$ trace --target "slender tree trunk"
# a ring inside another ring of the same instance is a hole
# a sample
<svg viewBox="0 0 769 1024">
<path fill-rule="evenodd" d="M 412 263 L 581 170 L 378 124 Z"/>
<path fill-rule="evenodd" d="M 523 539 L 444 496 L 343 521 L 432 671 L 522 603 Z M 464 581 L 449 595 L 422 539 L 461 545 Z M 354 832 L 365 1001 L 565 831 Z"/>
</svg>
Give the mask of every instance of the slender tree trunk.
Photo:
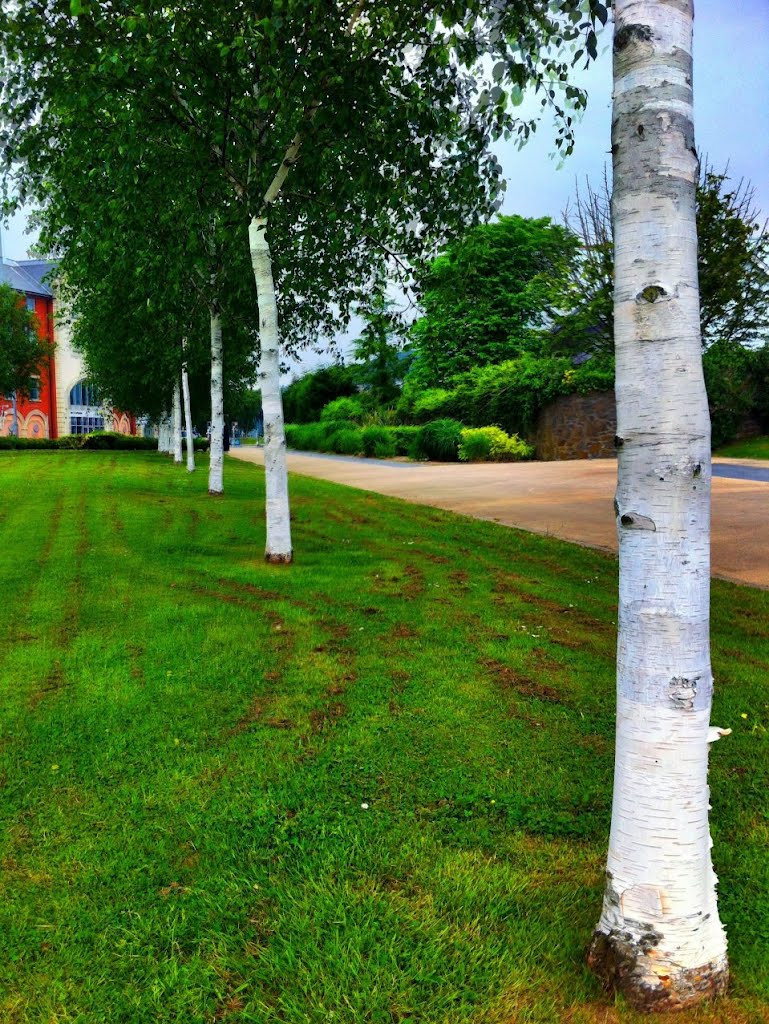
<svg viewBox="0 0 769 1024">
<path fill-rule="evenodd" d="M 180 464 L 183 462 L 182 428 L 182 410 L 180 380 L 178 373 L 174 384 L 173 401 L 172 424 L 172 450 L 175 463 Z"/>
<path fill-rule="evenodd" d="M 265 437 L 266 534 L 265 558 L 268 562 L 291 563 L 292 553 L 286 451 L 280 378 L 277 310 L 269 246 L 266 235 L 267 217 L 253 217 L 249 227 L 249 234 L 252 264 L 256 285 L 259 312 L 260 360 L 260 375 Z"/>
<path fill-rule="evenodd" d="M 181 370 L 184 420 L 186 435 L 187 470 L 190 474 L 195 471 L 194 444 L 191 411 L 190 391 L 187 365 L 185 357 Z M 186 338 L 183 342 L 183 350 L 186 354 Z"/>
<path fill-rule="evenodd" d="M 167 415 L 163 414 L 160 419 L 158 425 L 158 451 L 167 454 L 171 451 L 170 440 L 169 421 Z"/>
<path fill-rule="evenodd" d="M 211 425 L 209 475 L 208 489 L 210 495 L 223 495 L 223 449 L 224 427 L 223 386 L 223 355 L 221 318 L 217 308 L 212 307 L 210 314 L 211 358 Z"/>
<path fill-rule="evenodd" d="M 709 728 L 712 688 L 709 648 L 709 597 L 710 427 L 701 363 L 695 198 L 698 169 L 692 122 L 692 0 L 617 0 L 615 7 L 613 124 L 615 277 L 614 299 L 619 467 L 615 506 L 620 550 L 617 728 L 613 814 L 603 910 L 589 955 L 591 966 L 608 986 L 623 991 L 636 1008 L 661 1011 L 685 1007 L 723 991 L 728 977 L 725 934 L 718 918 L 708 823 L 708 741 L 727 731 Z"/>
</svg>

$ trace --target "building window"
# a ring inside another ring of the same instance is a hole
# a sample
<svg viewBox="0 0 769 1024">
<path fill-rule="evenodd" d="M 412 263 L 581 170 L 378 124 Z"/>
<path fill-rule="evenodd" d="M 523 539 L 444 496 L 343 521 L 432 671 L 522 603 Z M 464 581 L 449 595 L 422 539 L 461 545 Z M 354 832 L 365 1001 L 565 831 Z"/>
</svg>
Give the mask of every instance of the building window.
<svg viewBox="0 0 769 1024">
<path fill-rule="evenodd" d="M 78 413 L 72 413 L 70 417 L 70 434 L 87 434 L 96 431 L 104 430 L 104 418 L 100 415 L 85 415 Z"/>
<path fill-rule="evenodd" d="M 101 405 L 101 400 L 95 387 L 85 381 L 80 381 L 70 390 L 70 405 L 73 407 L 77 406 L 88 407 L 97 407 Z"/>
<path fill-rule="evenodd" d="M 31 383 L 29 393 L 29 400 L 32 402 L 39 402 L 41 391 L 39 377 L 33 377 Z"/>
<path fill-rule="evenodd" d="M 84 380 L 79 382 L 70 390 L 70 434 L 85 434 L 104 429 L 105 423 L 101 408 L 101 400 L 95 387 Z"/>
<path fill-rule="evenodd" d="M 26 299 L 26 306 L 27 310 L 34 312 L 35 310 L 35 301 L 34 297 L 28 296 Z"/>
</svg>

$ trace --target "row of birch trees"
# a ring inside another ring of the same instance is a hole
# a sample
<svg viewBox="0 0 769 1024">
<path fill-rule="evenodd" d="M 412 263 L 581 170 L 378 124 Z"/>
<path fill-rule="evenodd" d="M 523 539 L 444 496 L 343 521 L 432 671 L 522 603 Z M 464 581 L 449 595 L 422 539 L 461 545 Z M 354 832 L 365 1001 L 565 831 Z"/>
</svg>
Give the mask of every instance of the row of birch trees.
<svg viewBox="0 0 769 1024">
<path fill-rule="evenodd" d="M 585 99 L 568 81 L 572 63 L 597 55 L 596 22 L 608 19 L 604 3 L 471 0 L 318 3 L 310 0 L 163 3 L 37 0 L 3 8 L 3 156 L 6 175 L 20 201 L 34 201 L 74 287 L 88 287 L 88 251 L 108 266 L 116 234 L 136 245 L 135 288 L 145 285 L 152 353 L 170 338 L 168 322 L 199 302 L 209 313 L 213 376 L 218 375 L 222 315 L 243 276 L 232 272 L 247 250 L 254 288 L 266 446 L 266 558 L 287 563 L 293 558 L 279 376 L 279 353 L 336 331 L 385 268 L 408 279 L 417 261 L 498 208 L 504 182 L 489 144 L 504 133 L 525 141 L 534 126 L 516 117 L 522 89 L 532 85 L 555 116 L 557 146 L 570 151 L 574 111 Z M 725 937 L 718 918 L 708 832 L 707 760 L 712 686 L 708 640 L 710 443 L 700 355 L 695 198 L 698 171 L 692 124 L 692 0 L 616 0 L 614 44 L 613 195 L 619 478 L 615 509 L 620 546 L 617 751 L 614 807 L 604 906 L 589 956 L 596 973 L 643 1009 L 684 1007 L 724 989 L 727 977 Z M 172 334 L 195 344 L 182 316 Z M 140 364 L 147 357 L 140 341 L 125 339 Z"/>
</svg>

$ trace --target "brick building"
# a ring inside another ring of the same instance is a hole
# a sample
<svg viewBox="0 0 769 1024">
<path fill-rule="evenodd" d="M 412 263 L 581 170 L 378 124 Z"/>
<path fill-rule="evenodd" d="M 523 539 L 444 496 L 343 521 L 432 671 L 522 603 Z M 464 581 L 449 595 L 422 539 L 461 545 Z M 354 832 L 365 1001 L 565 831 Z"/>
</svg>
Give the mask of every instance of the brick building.
<svg viewBox="0 0 769 1024">
<path fill-rule="evenodd" d="M 114 430 L 126 434 L 136 433 L 136 423 L 132 416 L 109 409 L 103 405 L 87 379 L 82 358 L 72 347 L 68 325 L 57 317 L 55 289 L 49 279 L 55 265 L 48 261 L 38 260 L 13 261 L 0 257 L 0 282 L 10 285 L 36 316 L 41 336 L 54 343 L 53 355 L 41 372 L 40 379 L 28 398 L 18 397 L 15 410 L 19 436 L 31 438 L 55 438 L 63 435 L 88 433 L 95 430 Z M 14 429 L 13 395 L 0 396 L 0 435 L 6 435 Z"/>
</svg>

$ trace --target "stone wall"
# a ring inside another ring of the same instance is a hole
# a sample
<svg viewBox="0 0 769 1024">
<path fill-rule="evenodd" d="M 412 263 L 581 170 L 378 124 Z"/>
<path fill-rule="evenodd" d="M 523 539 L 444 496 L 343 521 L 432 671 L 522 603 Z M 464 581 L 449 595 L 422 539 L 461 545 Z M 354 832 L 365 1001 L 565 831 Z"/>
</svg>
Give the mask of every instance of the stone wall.
<svg viewBox="0 0 769 1024">
<path fill-rule="evenodd" d="M 592 458 L 609 458 L 615 456 L 614 438 L 616 433 L 616 413 L 614 391 L 561 396 L 541 411 L 538 417 L 535 438 L 536 458 L 544 461 L 569 460 Z"/>
</svg>

